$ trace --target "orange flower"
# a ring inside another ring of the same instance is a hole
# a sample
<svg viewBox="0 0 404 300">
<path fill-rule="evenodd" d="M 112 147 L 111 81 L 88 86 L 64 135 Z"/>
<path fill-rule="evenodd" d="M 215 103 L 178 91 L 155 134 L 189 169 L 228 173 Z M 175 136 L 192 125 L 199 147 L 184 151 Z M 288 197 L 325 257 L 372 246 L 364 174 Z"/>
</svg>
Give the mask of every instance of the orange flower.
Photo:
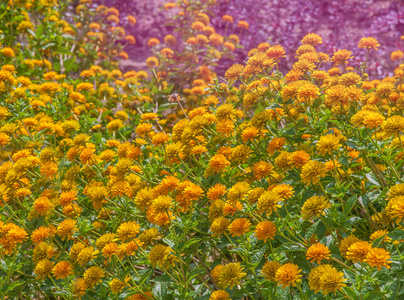
<svg viewBox="0 0 404 300">
<path fill-rule="evenodd" d="M 389 263 L 390 265 L 391 261 L 389 261 L 390 257 L 390 253 L 384 249 L 382 248 L 373 248 L 367 253 L 365 261 L 366 262 L 372 267 L 376 267 L 380 271 L 383 266 L 387 268 L 388 269 L 390 269 Z"/>
<path fill-rule="evenodd" d="M 56 278 L 57 279 L 63 279 L 68 277 L 73 271 L 73 267 L 71 263 L 67 261 L 59 261 L 52 270 L 52 272 Z"/>
<path fill-rule="evenodd" d="M 231 233 L 233 237 L 242 235 L 251 230 L 248 228 L 251 226 L 251 222 L 245 218 L 237 218 L 239 219 L 235 219 L 230 225 L 228 229 L 230 233 Z"/>
<path fill-rule="evenodd" d="M 339 50 L 334 53 L 331 59 L 331 62 L 334 62 L 336 66 L 337 65 L 341 64 L 345 64 L 346 60 L 347 60 L 355 57 L 352 56 L 352 52 L 345 49 L 341 49 L 343 50 Z"/>
<path fill-rule="evenodd" d="M 278 285 L 282 285 L 282 290 L 291 285 L 296 287 L 296 283 L 300 282 L 301 280 L 302 275 L 298 275 L 301 271 L 297 265 L 290 263 L 286 263 L 288 264 L 283 265 L 276 270 L 275 280 L 278 281 Z"/>
<path fill-rule="evenodd" d="M 324 245 L 320 243 L 318 243 L 309 247 L 306 254 L 306 258 L 312 262 L 316 261 L 319 265 L 322 259 L 328 259 L 330 256 L 330 250 Z"/>
<path fill-rule="evenodd" d="M 262 240 L 265 242 L 269 239 L 273 240 L 277 231 L 277 229 L 274 223 L 270 221 L 263 221 L 257 224 L 254 232 L 257 237 L 258 240 Z"/>
<path fill-rule="evenodd" d="M 370 37 L 363 37 L 360 41 L 358 47 L 358 48 L 362 48 L 369 49 L 367 50 L 373 49 L 377 50 L 378 47 L 380 47 L 380 45 L 377 40 L 376 38 Z"/>
</svg>

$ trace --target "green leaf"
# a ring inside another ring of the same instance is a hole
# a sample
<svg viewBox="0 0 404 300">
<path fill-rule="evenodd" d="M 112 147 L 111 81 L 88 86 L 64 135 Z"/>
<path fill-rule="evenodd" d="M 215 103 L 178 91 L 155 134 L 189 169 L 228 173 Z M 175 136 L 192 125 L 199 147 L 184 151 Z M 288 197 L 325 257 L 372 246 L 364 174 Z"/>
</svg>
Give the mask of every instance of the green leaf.
<svg viewBox="0 0 404 300">
<path fill-rule="evenodd" d="M 153 279 L 154 282 L 171 282 L 172 279 L 171 278 L 169 275 L 165 274 L 166 275 L 162 275 Z"/>
<path fill-rule="evenodd" d="M 396 299 L 397 294 L 400 290 L 401 284 L 401 274 L 399 274 L 397 279 L 394 281 L 390 287 L 390 289 L 394 289 L 394 292 L 391 299 Z"/>
<path fill-rule="evenodd" d="M 316 234 L 318 239 L 321 240 L 323 238 L 326 231 L 326 229 L 325 225 L 321 222 L 319 222 L 316 230 Z"/>
<path fill-rule="evenodd" d="M 365 173 L 366 178 L 372 183 L 377 186 L 380 186 L 380 184 L 377 180 L 375 175 L 371 173 L 367 173 L 366 175 Z"/>
<path fill-rule="evenodd" d="M 205 273 L 205 275 L 207 271 L 205 270 L 207 269 L 201 268 L 196 268 L 192 270 L 189 274 L 189 276 L 188 281 L 193 278 L 200 274 Z"/>
<path fill-rule="evenodd" d="M 385 293 L 380 291 L 374 291 L 367 293 L 364 297 L 363 299 L 365 300 L 372 299 L 370 300 L 375 300 L 380 299 L 384 297 Z"/>
<path fill-rule="evenodd" d="M 357 150 L 358 148 L 354 142 L 347 140 L 349 141 L 344 142 L 351 148 Z"/>
<path fill-rule="evenodd" d="M 185 249 L 190 248 L 190 246 L 194 244 L 199 243 L 201 239 L 193 239 L 188 241 L 181 247 L 181 251 Z"/>
<path fill-rule="evenodd" d="M 351 288 L 347 286 L 346 286 L 344 287 L 343 288 L 343 289 L 347 294 L 348 295 L 355 300 L 359 300 L 360 298 L 360 297 L 357 292 L 356 292 Z"/>
<path fill-rule="evenodd" d="M 157 297 L 159 299 L 163 299 L 167 293 L 168 284 L 164 283 L 157 282 L 153 287 L 153 295 Z"/>
<path fill-rule="evenodd" d="M 320 126 L 325 122 L 331 117 L 331 113 L 330 115 L 326 115 L 320 119 L 320 121 L 318 123 L 319 127 Z"/>
<path fill-rule="evenodd" d="M 318 226 L 318 225 L 321 221 L 322 220 L 318 220 L 316 223 L 312 224 L 308 230 L 307 231 L 305 235 L 306 240 L 307 239 L 311 239 L 310 238 L 315 232 Z"/>
<path fill-rule="evenodd" d="M 394 240 L 397 240 L 404 239 L 404 230 L 396 229 L 398 230 L 394 230 L 394 231 L 389 233 L 388 236 Z"/>
<path fill-rule="evenodd" d="M 381 236 L 383 237 L 380 237 L 373 241 L 373 244 L 372 242 L 373 247 L 378 247 L 381 243 L 385 237 L 386 236 Z"/>
<path fill-rule="evenodd" d="M 349 213 L 352 209 L 356 203 L 357 197 L 358 196 L 354 195 L 353 196 L 349 198 L 346 202 L 344 206 L 344 211 L 347 216 Z"/>
<path fill-rule="evenodd" d="M 44 26 L 40 24 L 40 25 L 37 26 L 37 29 L 35 35 L 38 39 L 40 39 L 44 30 Z"/>
<path fill-rule="evenodd" d="M 251 263 L 254 264 L 259 264 L 263 257 L 267 248 L 267 245 L 264 245 L 263 247 L 256 252 L 251 256 Z"/>
<path fill-rule="evenodd" d="M 368 205 L 371 202 L 368 196 L 364 195 L 361 195 L 358 199 L 362 204 L 366 209 Z"/>
<path fill-rule="evenodd" d="M 157 86 L 153 86 L 151 92 L 154 94 L 158 94 L 159 92 L 159 90 Z"/>
</svg>

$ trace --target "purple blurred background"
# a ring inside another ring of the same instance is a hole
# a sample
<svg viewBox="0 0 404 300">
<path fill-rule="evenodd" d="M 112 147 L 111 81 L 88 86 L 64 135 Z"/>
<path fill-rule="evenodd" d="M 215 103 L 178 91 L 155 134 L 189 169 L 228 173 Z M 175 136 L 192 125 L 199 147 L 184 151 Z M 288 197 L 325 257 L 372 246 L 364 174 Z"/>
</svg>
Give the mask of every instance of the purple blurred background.
<svg viewBox="0 0 404 300">
<path fill-rule="evenodd" d="M 384 1 L 380 0 L 244 0 L 216 0 L 217 4 L 212 10 L 214 14 L 211 18 L 211 23 L 218 33 L 223 35 L 225 24 L 221 19 L 224 14 L 231 15 L 234 19 L 234 23 L 229 26 L 227 33 L 240 33 L 236 26 L 242 19 L 250 24 L 249 30 L 243 32 L 240 37 L 240 41 L 244 48 L 235 50 L 235 60 L 221 59 L 215 71 L 221 76 L 233 63 L 241 63 L 246 59 L 248 51 L 263 42 L 268 42 L 272 45 L 279 44 L 286 50 L 287 58 L 281 61 L 281 71 L 285 72 L 290 69 L 295 60 L 295 52 L 299 45 L 302 37 L 306 34 L 312 32 L 321 35 L 323 39 L 323 44 L 318 46 L 318 50 L 331 55 L 336 50 L 345 48 L 353 52 L 354 58 L 351 63 L 351 67 L 357 65 L 359 61 L 364 60 L 366 51 L 357 47 L 360 39 L 364 36 L 376 37 L 381 45 L 378 51 L 372 50 L 368 72 L 373 79 L 391 75 L 398 62 L 391 61 L 390 56 L 391 52 L 398 49 L 403 50 L 404 40 L 399 39 L 404 33 L 404 1 L 400 0 Z M 158 0 L 138 0 L 134 1 L 118 0 L 107 0 L 104 4 L 117 7 L 123 16 L 127 13 L 134 15 L 138 21 L 136 26 L 127 34 L 133 34 L 137 40 L 136 45 L 126 50 L 131 58 L 123 66 L 139 69 L 145 66 L 144 62 L 147 57 L 152 55 L 146 44 L 150 37 L 157 37 L 162 41 L 166 34 L 173 33 L 174 28 L 165 26 L 169 18 L 174 14 L 175 10 L 165 11 L 163 6 L 170 1 Z M 331 68 L 331 62 L 326 66 Z"/>
</svg>

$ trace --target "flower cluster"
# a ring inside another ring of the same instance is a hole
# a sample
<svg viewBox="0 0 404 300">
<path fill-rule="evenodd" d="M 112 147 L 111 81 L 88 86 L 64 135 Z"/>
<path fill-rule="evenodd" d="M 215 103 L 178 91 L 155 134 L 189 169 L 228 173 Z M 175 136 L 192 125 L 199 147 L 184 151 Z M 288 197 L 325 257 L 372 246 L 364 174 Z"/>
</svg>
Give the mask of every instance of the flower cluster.
<svg viewBox="0 0 404 300">
<path fill-rule="evenodd" d="M 217 78 L 210 68 L 215 51 L 226 53 L 238 44 L 239 36 L 220 36 L 211 25 L 206 4 L 194 1 L 165 4 L 165 10 L 182 9 L 176 17 L 189 26 L 184 31 L 187 47 L 178 50 L 163 46 L 157 38 L 147 41 L 157 55 L 147 60 L 148 70 L 121 70 L 114 61 L 121 46 L 133 41 L 121 26 L 135 26 L 137 18 L 130 16 L 121 21 L 119 10 L 83 0 L 75 7 L 56 1 L 11 1 L 10 5 L 0 4 L 9 22 L 0 25 L 0 178 L 0 243 L 2 295 L 11 299 L 20 297 L 95 299 L 268 299 L 334 297 L 353 299 L 379 297 L 398 299 L 403 293 L 399 278 L 401 272 L 404 210 L 403 160 L 404 156 L 404 63 L 398 64 L 393 76 L 371 81 L 366 73 L 367 60 L 357 69 L 351 68 L 352 50 L 337 49 L 331 57 L 317 50 L 323 39 L 316 33 L 306 34 L 296 52 L 296 61 L 284 77 L 278 70 L 286 54 L 281 45 L 266 45 L 252 50 L 243 64 L 235 64 L 227 70 L 225 78 Z M 357 45 L 371 59 L 373 53 L 383 46 L 374 37 L 364 37 Z M 238 22 L 238 28 L 248 31 L 248 23 L 225 14 L 221 21 L 227 24 Z M 47 48 L 41 43 L 54 37 L 52 33 L 62 27 L 65 34 Z M 25 29 L 19 45 L 12 32 Z M 175 45 L 173 36 L 164 38 L 165 45 Z M 70 24 L 73 10 L 76 24 Z M 177 73 L 185 66 L 189 73 Z"/>
</svg>

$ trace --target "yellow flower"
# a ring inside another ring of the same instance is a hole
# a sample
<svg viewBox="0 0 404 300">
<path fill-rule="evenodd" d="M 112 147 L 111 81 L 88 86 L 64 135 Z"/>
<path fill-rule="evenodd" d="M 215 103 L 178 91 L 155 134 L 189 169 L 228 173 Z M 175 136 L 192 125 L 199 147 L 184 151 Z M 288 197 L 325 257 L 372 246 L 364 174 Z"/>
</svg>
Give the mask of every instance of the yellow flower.
<svg viewBox="0 0 404 300">
<path fill-rule="evenodd" d="M 385 118 L 379 113 L 370 111 L 366 113 L 363 120 L 363 124 L 368 128 L 375 129 L 380 126 L 383 122 Z"/>
<path fill-rule="evenodd" d="M 341 147 L 340 140 L 339 138 L 332 134 L 328 134 L 324 136 L 321 136 L 316 146 L 318 151 L 323 155 L 328 154 L 332 155 L 332 150 L 337 150 Z"/>
<path fill-rule="evenodd" d="M 266 261 L 261 271 L 262 275 L 269 281 L 275 281 L 276 277 L 276 271 L 282 266 L 280 263 L 273 261 Z"/>
<path fill-rule="evenodd" d="M 174 54 L 174 51 L 172 49 L 168 48 L 164 48 L 159 52 L 166 58 L 172 58 Z"/>
<path fill-rule="evenodd" d="M 301 214 L 304 219 L 307 219 L 315 216 L 320 217 L 325 214 L 324 210 L 331 207 L 331 205 L 329 201 L 323 196 L 314 196 L 308 199 L 307 199 L 302 208 Z"/>
<path fill-rule="evenodd" d="M 245 21 L 240 21 L 237 26 L 237 27 L 248 30 L 249 28 L 249 24 Z"/>
<path fill-rule="evenodd" d="M 317 99 L 320 94 L 319 88 L 315 85 L 311 83 L 307 82 L 308 83 L 304 83 L 298 90 L 298 93 L 297 93 L 299 101 L 302 102 L 304 102 L 308 104 L 312 104 L 313 102 L 313 100 Z"/>
<path fill-rule="evenodd" d="M 227 70 L 225 74 L 225 78 L 229 80 L 234 80 L 238 79 L 238 77 L 242 75 L 244 67 L 240 64 L 235 64 Z"/>
<path fill-rule="evenodd" d="M 349 99 L 347 89 L 345 86 L 341 85 L 336 85 L 328 88 L 325 94 L 325 104 L 328 106 L 333 106 L 348 105 L 349 103 Z"/>
<path fill-rule="evenodd" d="M 90 246 L 91 247 L 87 247 L 81 250 L 77 258 L 77 261 L 80 266 L 84 266 L 85 265 L 93 259 L 98 253 L 98 251 L 94 251 L 94 247 Z"/>
<path fill-rule="evenodd" d="M 331 59 L 331 62 L 334 62 L 336 66 L 337 65 L 341 64 L 345 64 L 346 60 L 353 58 L 352 53 L 352 52 L 345 49 L 341 49 L 343 50 L 339 50 L 334 53 Z"/>
<path fill-rule="evenodd" d="M 158 146 L 165 143 L 169 140 L 169 136 L 164 132 L 160 132 L 153 136 L 152 140 L 152 144 L 155 146 Z"/>
<path fill-rule="evenodd" d="M 391 238 L 387 236 L 388 232 L 387 230 L 378 230 L 371 234 L 371 236 L 369 238 L 372 242 L 379 238 L 384 237 L 382 241 L 387 243 L 391 242 Z"/>
<path fill-rule="evenodd" d="M 220 45 L 223 44 L 224 39 L 223 38 L 220 34 L 214 33 L 209 36 L 209 41 L 213 44 L 211 45 L 218 46 Z"/>
<path fill-rule="evenodd" d="M 291 154 L 290 153 L 286 151 L 282 151 L 277 157 L 275 160 L 275 166 L 280 170 L 285 170 L 289 168 L 290 164 L 289 165 L 290 159 Z"/>
<path fill-rule="evenodd" d="M 309 33 L 305 35 L 301 41 L 302 44 L 308 44 L 314 46 L 322 43 L 322 37 L 314 33 Z"/>
<path fill-rule="evenodd" d="M 227 288 L 229 285 L 231 289 L 236 285 L 239 284 L 242 277 L 246 276 L 246 273 L 241 272 L 245 269 L 241 267 L 240 263 L 230 263 L 222 267 L 219 278 L 218 282 L 218 286 L 221 288 Z"/>
<path fill-rule="evenodd" d="M 86 293 L 87 287 L 86 281 L 82 278 L 78 278 L 74 281 L 73 286 L 73 293 L 76 297 L 80 299 Z"/>
<path fill-rule="evenodd" d="M 321 280 L 320 280 L 322 275 L 332 270 L 333 268 L 331 265 L 325 264 L 324 265 L 320 265 L 312 269 L 311 269 L 308 280 L 310 289 L 314 291 L 315 294 L 319 292 L 321 289 Z"/>
<path fill-rule="evenodd" d="M 365 241 L 358 241 L 360 242 L 356 242 L 349 246 L 348 250 L 346 254 L 346 258 L 353 261 L 355 263 L 359 261 L 361 262 L 365 261 L 366 257 L 368 253 L 372 248 L 372 245 Z"/>
<path fill-rule="evenodd" d="M 116 278 L 115 278 L 110 281 L 109 285 L 112 292 L 112 293 L 117 294 L 121 292 L 126 285 L 125 283 L 120 280 Z"/>
<path fill-rule="evenodd" d="M 301 178 L 303 183 L 310 183 L 317 184 L 320 180 L 320 179 L 326 175 L 327 171 L 323 162 L 317 161 L 312 160 L 305 164 L 302 169 Z"/>
<path fill-rule="evenodd" d="M 62 192 L 59 198 L 59 203 L 61 206 L 65 206 L 69 205 L 74 201 L 78 199 L 77 194 L 77 192 L 73 190 L 69 191 L 66 191 Z"/>
<path fill-rule="evenodd" d="M 172 250 L 170 247 L 162 245 L 163 244 L 159 244 L 155 246 L 154 246 L 152 250 L 150 252 L 148 256 L 148 258 L 152 264 L 154 266 L 158 266 L 163 267 L 164 264 L 169 255 Z"/>
<path fill-rule="evenodd" d="M 146 65 L 151 68 L 158 67 L 159 65 L 159 63 L 158 58 L 154 57 L 150 57 L 146 59 Z"/>
<path fill-rule="evenodd" d="M 8 143 L 9 145 L 10 139 L 10 138 L 6 133 L 0 132 L 0 146 L 4 146 L 3 147 L 7 145 Z"/>
<path fill-rule="evenodd" d="M 403 58 L 404 54 L 404 52 L 400 50 L 396 50 L 392 52 L 390 57 L 392 61 L 398 60 L 402 58 Z"/>
<path fill-rule="evenodd" d="M 37 244 L 43 241 L 49 237 L 54 235 L 54 232 L 51 232 L 51 228 L 43 226 L 40 226 L 40 227 L 34 230 L 31 235 L 31 240 L 36 244 Z"/>
<path fill-rule="evenodd" d="M 343 274 L 342 272 L 338 272 L 336 269 L 332 268 L 333 269 L 326 271 L 328 272 L 324 272 L 320 278 L 320 284 L 321 290 L 323 295 L 327 295 L 333 291 L 335 295 L 337 290 L 341 290 L 345 285 L 343 282 L 347 280 L 343 278 Z"/>
<path fill-rule="evenodd" d="M 328 259 L 330 256 L 330 250 L 324 245 L 320 243 L 318 243 L 309 247 L 306 253 L 306 259 L 312 262 L 316 261 L 319 265 L 321 262 L 321 260 L 326 259 Z"/>
<path fill-rule="evenodd" d="M 218 183 L 210 188 L 209 189 L 207 193 L 207 198 L 208 196 L 209 200 L 213 202 L 219 199 L 226 194 L 226 186 L 222 184 Z"/>
<path fill-rule="evenodd" d="M 290 263 L 288 263 L 283 265 L 278 268 L 275 274 L 275 279 L 282 288 L 283 289 L 291 285 L 296 287 L 296 283 L 301 282 L 301 279 L 302 275 L 298 275 L 301 271 L 297 265 Z"/>
<path fill-rule="evenodd" d="M 288 164 L 292 167 L 298 168 L 299 169 L 303 167 L 309 160 L 310 162 L 310 156 L 306 151 L 302 150 L 298 150 L 291 153 L 288 157 Z"/>
<path fill-rule="evenodd" d="M 266 55 L 270 58 L 275 59 L 273 60 L 278 60 L 279 58 L 286 57 L 284 48 L 280 45 L 274 45 L 267 50 Z"/>
<path fill-rule="evenodd" d="M 353 235 L 351 235 L 345 238 L 341 241 L 339 249 L 342 255 L 345 256 L 346 256 L 347 253 L 350 246 L 355 243 L 361 241 L 360 239 Z"/>
<path fill-rule="evenodd" d="M 272 190 L 272 191 L 277 192 L 282 199 L 283 200 L 285 200 L 291 198 L 294 194 L 294 192 L 293 187 L 287 184 L 282 184 L 275 186 Z"/>
<path fill-rule="evenodd" d="M 219 291 L 214 291 L 209 299 L 210 300 L 230 300 L 230 296 L 226 291 L 222 290 L 217 290 Z"/>
<path fill-rule="evenodd" d="M 65 220 L 61 222 L 57 228 L 57 234 L 61 237 L 62 241 L 72 239 L 73 237 L 74 232 L 77 231 L 76 222 L 75 220 L 71 219 L 65 219 Z"/>
<path fill-rule="evenodd" d="M 274 191 L 266 191 L 259 197 L 257 207 L 261 214 L 265 212 L 267 214 L 265 215 L 269 215 L 273 212 L 276 212 L 277 208 L 282 206 L 277 203 L 283 200 L 282 199 L 278 193 Z"/>
<path fill-rule="evenodd" d="M 44 260 L 39 261 L 36 266 L 34 270 L 34 272 L 37 276 L 38 279 L 43 280 L 44 278 L 45 277 L 50 275 L 52 271 L 54 265 L 55 264 L 47 259 L 42 259 Z"/>
<path fill-rule="evenodd" d="M 315 68 L 316 67 L 314 63 L 311 61 L 307 59 L 304 58 L 293 64 L 293 69 L 302 71 L 304 73 L 311 73 Z"/>
<path fill-rule="evenodd" d="M 258 52 L 253 56 L 249 58 L 243 72 L 244 72 L 245 75 L 252 75 L 260 72 L 264 69 L 270 68 L 274 66 L 275 62 L 275 60 L 270 58 L 263 52 Z"/>
<path fill-rule="evenodd" d="M 157 38 L 150 38 L 147 42 L 147 47 L 151 48 L 152 47 L 161 43 L 160 42 Z"/>
<path fill-rule="evenodd" d="M 233 23 L 233 17 L 229 15 L 224 15 L 223 14 L 222 19 L 224 22 Z"/>
<path fill-rule="evenodd" d="M 382 123 L 382 130 L 389 136 L 393 135 L 397 136 L 399 133 L 404 131 L 404 117 L 403 117 L 399 115 L 395 115 L 391 117 L 390 117 Z"/>
<path fill-rule="evenodd" d="M 209 167 L 210 169 L 214 170 L 214 173 L 219 173 L 225 168 L 230 165 L 230 163 L 223 154 L 217 154 L 213 156 L 212 156 L 211 160 L 210 158 Z"/>
<path fill-rule="evenodd" d="M 33 205 L 33 209 L 40 215 L 46 215 L 53 207 L 53 205 L 47 197 L 38 197 L 40 198 L 36 199 Z"/>
<path fill-rule="evenodd" d="M 393 197 L 388 203 L 388 210 L 390 215 L 392 219 L 395 219 L 395 221 L 398 225 L 404 218 L 404 196 L 395 196 L 397 197 Z"/>
<path fill-rule="evenodd" d="M 361 77 L 357 74 L 352 72 L 348 72 L 350 73 L 343 74 L 340 78 L 338 83 L 341 85 L 346 86 L 346 87 L 355 85 L 361 82 Z"/>
<path fill-rule="evenodd" d="M 109 131 L 113 132 L 117 132 L 120 128 L 124 126 L 122 120 L 119 119 L 115 119 L 108 123 L 107 128 Z"/>
<path fill-rule="evenodd" d="M 125 222 L 121 224 L 117 230 L 117 237 L 123 242 L 124 242 L 129 239 L 136 237 L 136 235 L 140 232 L 140 228 L 139 224 L 134 221 L 128 221 L 130 222 Z"/>
<path fill-rule="evenodd" d="M 230 221 L 224 217 L 220 216 L 222 217 L 217 218 L 213 221 L 211 225 L 210 230 L 213 234 L 214 237 L 220 237 L 221 234 L 226 232 L 227 228 L 229 227 Z"/>
<path fill-rule="evenodd" d="M 286 139 L 282 137 L 278 137 L 273 139 L 268 143 L 267 150 L 269 154 L 273 155 L 275 152 L 276 151 L 282 148 L 286 143 Z"/>
<path fill-rule="evenodd" d="M 314 290 L 314 293 L 318 293 L 321 289 L 323 295 L 328 295 L 327 294 L 332 292 L 336 293 L 337 290 L 341 290 L 345 285 L 343 282 L 347 280 L 343 278 L 343 273 L 338 271 L 330 265 L 326 264 L 325 265 L 321 265 L 312 269 L 309 275 L 309 283 L 310 289 Z"/>
<path fill-rule="evenodd" d="M 105 273 L 105 271 L 100 268 L 96 266 L 92 266 L 94 267 L 91 267 L 85 271 L 83 276 L 84 280 L 85 283 L 88 288 L 92 288 L 96 285 L 102 281 L 102 279 L 100 278 L 104 277 Z"/>
<path fill-rule="evenodd" d="M 269 163 L 264 161 L 260 161 L 260 162 L 255 163 L 252 168 L 253 175 L 255 179 L 259 180 L 264 177 L 268 176 L 272 171 L 273 170 L 273 166 Z"/>
<path fill-rule="evenodd" d="M 153 125 L 149 123 L 142 123 L 138 125 L 135 131 L 135 133 L 139 136 L 143 136 L 150 132 L 152 129 Z"/>
<path fill-rule="evenodd" d="M 3 56 L 8 57 L 14 57 L 15 55 L 14 51 L 13 49 L 9 47 L 6 47 L 1 50 L 0 51 Z M 43 1 L 52 1 L 52 2 L 56 0 L 40 0 Z"/>
<path fill-rule="evenodd" d="M 161 236 L 157 228 L 151 228 L 142 232 L 139 236 L 139 240 L 146 245 L 153 243 L 154 240 L 157 240 L 161 238 Z"/>
</svg>

